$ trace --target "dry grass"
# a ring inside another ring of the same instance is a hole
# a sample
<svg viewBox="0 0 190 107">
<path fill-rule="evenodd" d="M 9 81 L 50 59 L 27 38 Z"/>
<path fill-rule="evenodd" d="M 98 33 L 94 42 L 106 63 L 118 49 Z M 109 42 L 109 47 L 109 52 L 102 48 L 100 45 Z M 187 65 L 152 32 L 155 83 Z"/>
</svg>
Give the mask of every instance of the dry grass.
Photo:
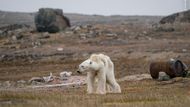
<svg viewBox="0 0 190 107">
<path fill-rule="evenodd" d="M 184 80 L 173 84 L 163 85 L 159 84 L 159 82 L 150 80 L 139 81 L 129 82 L 121 82 L 122 92 L 121 94 L 117 94 L 97 95 L 87 95 L 85 90 L 86 86 L 78 88 L 63 89 L 35 90 L 29 89 L 21 91 L 1 91 L 0 94 L 0 106 L 3 107 L 38 107 L 127 107 L 125 106 L 134 107 L 187 107 L 190 103 L 190 94 L 189 79 L 184 79 Z"/>
</svg>

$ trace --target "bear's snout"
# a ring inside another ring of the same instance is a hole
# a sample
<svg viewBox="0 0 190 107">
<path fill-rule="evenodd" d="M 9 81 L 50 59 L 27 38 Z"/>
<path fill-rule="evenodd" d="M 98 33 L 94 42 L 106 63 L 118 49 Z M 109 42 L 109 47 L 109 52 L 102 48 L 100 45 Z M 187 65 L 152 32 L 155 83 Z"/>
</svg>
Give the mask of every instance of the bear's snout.
<svg viewBox="0 0 190 107">
<path fill-rule="evenodd" d="M 81 73 L 78 69 L 77 72 L 78 74 L 82 74 Z"/>
</svg>

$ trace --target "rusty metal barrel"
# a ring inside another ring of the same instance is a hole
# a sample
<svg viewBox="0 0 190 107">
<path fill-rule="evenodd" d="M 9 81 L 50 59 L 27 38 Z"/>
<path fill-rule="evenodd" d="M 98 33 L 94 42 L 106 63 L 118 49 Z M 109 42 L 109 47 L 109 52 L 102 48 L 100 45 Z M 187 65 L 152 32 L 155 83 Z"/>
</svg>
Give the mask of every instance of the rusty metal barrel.
<svg viewBox="0 0 190 107">
<path fill-rule="evenodd" d="M 188 68 L 187 67 L 182 61 L 178 60 L 172 60 L 168 61 L 162 61 L 152 62 L 150 65 L 150 70 L 149 68 L 151 76 L 153 79 L 157 79 L 159 76 L 159 72 L 164 72 L 172 78 L 177 77 L 185 77 L 187 73 Z"/>
</svg>

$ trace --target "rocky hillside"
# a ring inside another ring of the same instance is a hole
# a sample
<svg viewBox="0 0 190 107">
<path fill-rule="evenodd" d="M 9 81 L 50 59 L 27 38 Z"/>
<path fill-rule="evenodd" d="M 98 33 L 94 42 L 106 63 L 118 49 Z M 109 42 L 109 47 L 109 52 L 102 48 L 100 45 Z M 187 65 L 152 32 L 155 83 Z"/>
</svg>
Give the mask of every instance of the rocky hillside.
<svg viewBox="0 0 190 107">
<path fill-rule="evenodd" d="M 178 22 L 181 23 L 190 23 L 190 10 L 187 11 L 181 12 L 180 12 L 173 14 L 163 18 L 160 22 L 161 24 L 172 23 Z"/>
<path fill-rule="evenodd" d="M 10 12 L 0 11 L 0 26 L 3 26 L 11 24 L 25 24 L 32 25 L 33 27 L 34 23 L 34 13 L 26 13 L 14 12 Z"/>
<path fill-rule="evenodd" d="M 102 23 L 106 23 L 115 24 L 115 23 L 127 21 L 128 22 L 151 22 L 156 23 L 154 22 L 159 22 L 159 20 L 163 17 L 157 16 L 125 16 L 115 15 L 111 16 L 93 15 L 88 15 L 69 13 L 64 13 L 64 15 L 70 19 L 71 23 L 71 25 L 91 24 Z M 34 19 L 35 13 L 30 13 L 14 12 L 10 12 L 0 11 L 0 26 L 4 26 L 10 24 L 25 24 L 29 25 L 34 26 Z"/>
</svg>

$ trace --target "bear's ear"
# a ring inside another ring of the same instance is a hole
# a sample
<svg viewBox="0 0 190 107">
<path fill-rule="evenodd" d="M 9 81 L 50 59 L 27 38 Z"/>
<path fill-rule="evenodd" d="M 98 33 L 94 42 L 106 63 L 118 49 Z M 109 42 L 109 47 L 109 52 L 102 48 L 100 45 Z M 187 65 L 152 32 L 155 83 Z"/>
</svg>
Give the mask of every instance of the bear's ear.
<svg viewBox="0 0 190 107">
<path fill-rule="evenodd" d="M 98 63 L 99 61 L 99 59 L 97 55 L 93 54 L 92 56 L 91 54 L 90 60 L 91 60 Z"/>
</svg>

